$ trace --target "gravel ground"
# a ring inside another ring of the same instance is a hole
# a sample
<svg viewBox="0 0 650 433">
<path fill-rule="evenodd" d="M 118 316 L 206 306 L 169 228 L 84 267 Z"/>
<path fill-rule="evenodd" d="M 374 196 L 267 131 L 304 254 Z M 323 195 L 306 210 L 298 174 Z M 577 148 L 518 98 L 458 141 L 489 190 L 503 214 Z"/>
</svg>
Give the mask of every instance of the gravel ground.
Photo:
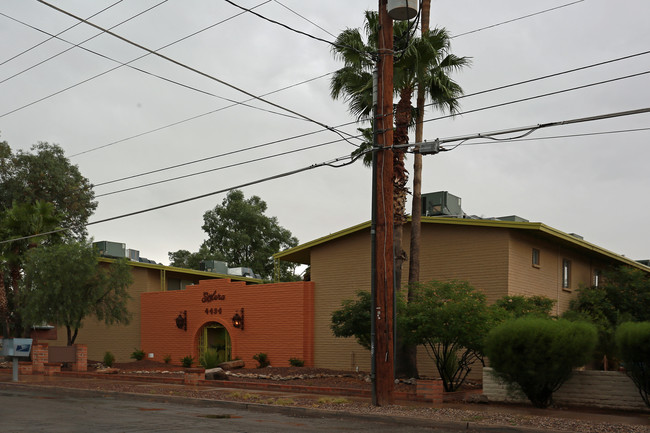
<svg viewBox="0 0 650 433">
<path fill-rule="evenodd" d="M 561 413 L 557 416 L 538 415 L 539 410 L 531 409 L 517 410 L 515 406 L 466 404 L 462 408 L 450 407 L 434 408 L 424 407 L 420 404 L 376 407 L 358 399 L 337 397 L 321 397 L 293 394 L 288 398 L 264 391 L 248 390 L 221 390 L 214 388 L 120 381 L 118 376 L 110 376 L 115 380 L 92 379 L 60 379 L 51 384 L 59 387 L 170 396 L 301 407 L 332 411 L 343 411 L 355 414 L 372 414 L 425 419 L 436 421 L 459 421 L 485 425 L 498 425 L 528 427 L 558 431 L 596 433 L 650 433 L 650 414 L 625 418 L 637 424 L 624 423 L 621 419 L 626 414 L 617 412 L 611 416 L 620 423 L 594 422 L 589 420 L 590 416 L 588 412 L 581 413 L 579 417 Z M 334 372 L 330 370 L 301 368 L 274 368 L 259 370 L 244 370 L 245 373 L 284 375 L 300 375 L 325 374 L 331 376 L 318 379 L 294 379 L 291 383 L 303 383 L 311 381 L 321 381 L 312 385 L 320 386 L 353 387 L 370 387 L 363 379 L 358 377 L 338 377 L 349 372 Z M 163 364 L 155 365 L 141 361 L 137 363 L 119 364 L 113 365 L 128 375 L 177 375 L 180 369 Z M 413 385 L 400 384 L 405 388 Z M 267 381 L 270 379 L 255 379 L 259 381 Z M 161 373 L 161 368 L 170 373 Z M 48 386 L 46 381 L 39 385 Z M 252 379 L 240 379 L 250 382 Z"/>
</svg>

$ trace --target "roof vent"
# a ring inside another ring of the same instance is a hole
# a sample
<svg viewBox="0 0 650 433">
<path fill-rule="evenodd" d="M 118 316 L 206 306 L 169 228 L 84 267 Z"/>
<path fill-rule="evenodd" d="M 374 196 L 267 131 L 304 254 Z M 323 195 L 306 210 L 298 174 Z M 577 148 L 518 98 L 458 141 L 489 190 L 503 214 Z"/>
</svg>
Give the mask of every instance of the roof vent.
<svg viewBox="0 0 650 433">
<path fill-rule="evenodd" d="M 574 233 L 569 233 L 569 235 L 581 240 L 584 240 L 584 237 L 578 234 Z"/>
</svg>

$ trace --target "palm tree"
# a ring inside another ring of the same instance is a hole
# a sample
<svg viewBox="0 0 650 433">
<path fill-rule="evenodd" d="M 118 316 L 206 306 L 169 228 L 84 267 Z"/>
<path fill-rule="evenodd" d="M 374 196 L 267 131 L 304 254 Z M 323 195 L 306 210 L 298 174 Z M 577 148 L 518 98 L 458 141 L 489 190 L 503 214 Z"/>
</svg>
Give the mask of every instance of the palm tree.
<svg viewBox="0 0 650 433">
<path fill-rule="evenodd" d="M 394 65 L 394 90 L 398 100 L 395 112 L 395 127 L 393 137 L 393 145 L 408 144 L 408 130 L 412 123 L 413 106 L 411 100 L 416 89 L 422 89 L 423 97 L 428 96 L 434 107 L 455 112 L 458 108 L 457 98 L 462 95 L 462 88 L 450 78 L 449 74 L 469 64 L 469 58 L 458 57 L 450 53 L 450 39 L 445 29 L 435 29 L 417 38 L 411 37 L 408 22 L 394 22 L 394 50 L 397 54 Z M 338 36 L 333 51 L 335 56 L 344 62 L 344 67 L 335 72 L 330 83 L 331 95 L 335 100 L 343 96 L 348 103 L 350 112 L 360 121 L 369 120 L 372 109 L 372 72 L 375 66 L 373 55 L 377 52 L 378 17 L 376 12 L 367 11 L 365 15 L 365 41 L 358 29 L 347 29 Z M 396 289 L 400 289 L 402 264 L 407 258 L 402 246 L 402 228 L 406 220 L 405 204 L 406 205 L 408 173 L 404 164 L 405 150 L 394 148 L 393 174 L 394 192 L 393 196 L 395 268 Z M 418 376 L 412 348 L 411 353 L 406 355 L 409 359 L 398 363 L 398 375 Z M 424 112 L 423 103 L 418 113 Z M 416 169 L 416 174 L 420 180 L 420 172 Z"/>
</svg>

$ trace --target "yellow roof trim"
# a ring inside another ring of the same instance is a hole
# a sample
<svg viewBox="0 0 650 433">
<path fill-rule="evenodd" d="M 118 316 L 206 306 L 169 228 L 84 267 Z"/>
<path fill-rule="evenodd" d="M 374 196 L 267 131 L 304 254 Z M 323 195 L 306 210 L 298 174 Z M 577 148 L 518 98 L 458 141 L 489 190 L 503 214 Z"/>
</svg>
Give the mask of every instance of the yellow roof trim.
<svg viewBox="0 0 650 433">
<path fill-rule="evenodd" d="M 589 250 L 650 273 L 650 268 L 633 260 L 551 227 L 539 222 L 527 222 L 460 218 L 430 217 L 422 216 L 422 223 L 431 224 L 460 225 L 464 226 L 487 227 L 536 231 L 569 243 L 581 248 Z M 367 221 L 298 246 L 275 254 L 273 259 L 291 261 L 304 264 L 310 264 L 309 250 L 313 247 L 370 227 L 371 221 Z"/>
<path fill-rule="evenodd" d="M 253 283 L 262 283 L 264 280 L 259 279 L 226 274 L 215 273 L 190 269 L 147 263 L 132 261 L 126 261 L 129 266 L 169 271 L 182 273 L 194 276 L 200 276 L 225 279 L 230 279 L 236 281 L 243 281 Z M 98 257 L 99 262 L 113 263 L 117 260 L 115 259 L 104 257 Z"/>
</svg>

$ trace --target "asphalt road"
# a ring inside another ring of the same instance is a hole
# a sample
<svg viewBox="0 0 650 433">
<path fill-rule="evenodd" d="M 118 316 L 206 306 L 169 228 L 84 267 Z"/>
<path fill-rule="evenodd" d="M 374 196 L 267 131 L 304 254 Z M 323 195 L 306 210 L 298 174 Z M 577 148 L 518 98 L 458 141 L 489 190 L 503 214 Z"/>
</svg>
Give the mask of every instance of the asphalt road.
<svg viewBox="0 0 650 433">
<path fill-rule="evenodd" d="M 303 432 L 407 432 L 488 432 L 505 431 L 498 428 L 474 429 L 459 425 L 439 427 L 386 420 L 376 421 L 355 417 L 324 417 L 305 416 L 288 408 L 275 408 L 270 410 L 248 409 L 244 407 L 231 407 L 217 402 L 207 405 L 196 405 L 170 401 L 147 401 L 147 397 L 137 398 L 75 396 L 43 389 L 0 389 L 0 424 L 4 433 L 23 432 L 107 432 L 276 432 L 280 433 Z M 511 432 L 526 430 L 506 429 Z"/>
</svg>

